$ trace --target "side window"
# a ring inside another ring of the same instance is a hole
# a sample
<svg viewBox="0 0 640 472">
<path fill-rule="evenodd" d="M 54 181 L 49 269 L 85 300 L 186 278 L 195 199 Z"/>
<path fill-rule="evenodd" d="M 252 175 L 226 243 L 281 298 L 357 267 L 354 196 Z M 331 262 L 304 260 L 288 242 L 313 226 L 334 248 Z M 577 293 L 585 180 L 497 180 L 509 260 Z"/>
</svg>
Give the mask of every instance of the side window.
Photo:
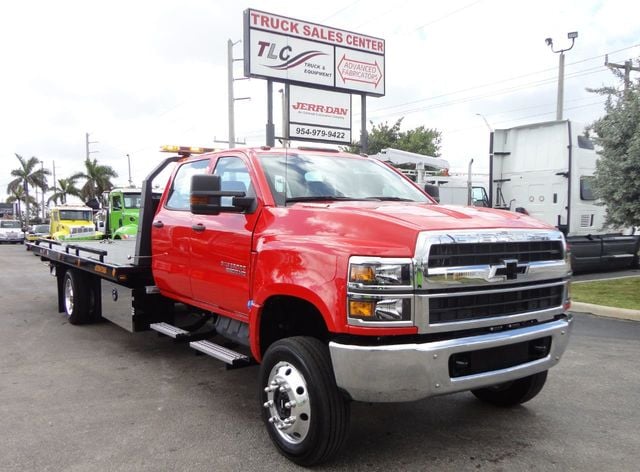
<svg viewBox="0 0 640 472">
<path fill-rule="evenodd" d="M 218 160 L 213 174 L 220 177 L 221 191 L 227 191 L 244 192 L 246 197 L 255 197 L 255 192 L 251 180 L 248 168 L 242 159 L 238 157 L 223 157 Z M 232 197 L 222 197 L 221 202 L 221 206 L 232 206 Z"/>
<path fill-rule="evenodd" d="M 580 179 L 580 199 L 587 201 L 591 201 L 596 200 L 595 196 L 593 192 L 592 181 L 593 183 L 593 177 L 587 176 L 581 176 Z"/>
<path fill-rule="evenodd" d="M 177 172 L 174 179 L 166 205 L 167 208 L 175 210 L 190 210 L 190 200 L 189 198 L 191 182 L 191 178 L 193 175 L 206 173 L 209 162 L 208 158 L 203 160 L 184 163 Z"/>
<path fill-rule="evenodd" d="M 112 205 L 114 210 L 121 210 L 122 208 L 121 199 L 120 201 L 120 196 L 114 196 L 113 199 L 113 205 Z"/>
</svg>

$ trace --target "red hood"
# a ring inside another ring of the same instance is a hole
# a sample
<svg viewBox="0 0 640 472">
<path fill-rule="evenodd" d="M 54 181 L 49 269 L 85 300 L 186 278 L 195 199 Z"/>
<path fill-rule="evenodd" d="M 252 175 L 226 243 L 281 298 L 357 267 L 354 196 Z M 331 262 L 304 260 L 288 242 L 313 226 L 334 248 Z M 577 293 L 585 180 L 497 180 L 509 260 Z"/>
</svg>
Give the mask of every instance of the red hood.
<svg viewBox="0 0 640 472">
<path fill-rule="evenodd" d="M 332 247 L 336 249 L 374 254 L 412 255 L 419 231 L 491 229 L 550 229 L 547 224 L 522 214 L 492 209 L 405 202 L 359 202 L 300 203 L 284 208 L 266 208 L 261 222 L 256 229 L 257 233 L 271 241 L 286 239 L 299 245 L 322 243 L 325 248 Z"/>
<path fill-rule="evenodd" d="M 458 206 L 400 202 L 383 202 L 376 205 L 367 204 L 362 206 L 339 204 L 333 204 L 329 206 L 337 210 L 346 210 L 378 217 L 396 222 L 401 222 L 404 226 L 417 230 L 481 229 L 502 228 L 525 228 L 546 229 L 551 228 L 548 224 L 525 215 L 509 211 L 475 207 L 464 207 Z"/>
</svg>

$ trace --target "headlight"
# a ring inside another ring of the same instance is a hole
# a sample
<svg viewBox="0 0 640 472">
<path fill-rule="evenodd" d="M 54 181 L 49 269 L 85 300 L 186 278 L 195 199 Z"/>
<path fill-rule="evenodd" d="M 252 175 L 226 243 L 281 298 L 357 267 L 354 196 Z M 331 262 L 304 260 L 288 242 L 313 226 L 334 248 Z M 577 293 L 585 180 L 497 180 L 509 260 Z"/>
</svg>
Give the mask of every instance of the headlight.
<svg viewBox="0 0 640 472">
<path fill-rule="evenodd" d="M 399 259 L 367 258 L 366 257 L 352 257 L 349 266 L 349 286 L 354 288 L 375 287 L 391 287 L 412 286 L 412 264 L 410 259 Z"/>
<path fill-rule="evenodd" d="M 349 299 L 348 307 L 350 319 L 374 322 L 398 322 L 411 321 L 411 298 L 402 298 L 396 297 L 384 298 L 358 297 L 352 295 Z"/>
<path fill-rule="evenodd" d="M 408 258 L 391 258 L 354 256 L 349 260 L 348 274 L 347 315 L 350 324 L 362 326 L 412 326 L 413 279 L 412 275 L 413 267 L 412 260 Z"/>
</svg>

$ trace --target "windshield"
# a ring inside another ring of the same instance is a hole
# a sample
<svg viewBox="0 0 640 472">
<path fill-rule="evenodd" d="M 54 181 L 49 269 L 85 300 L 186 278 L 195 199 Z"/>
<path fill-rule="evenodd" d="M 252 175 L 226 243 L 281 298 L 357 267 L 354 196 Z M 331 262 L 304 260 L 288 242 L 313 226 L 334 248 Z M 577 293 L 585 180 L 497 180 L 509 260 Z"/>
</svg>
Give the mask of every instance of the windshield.
<svg viewBox="0 0 640 472">
<path fill-rule="evenodd" d="M 276 202 L 280 207 L 289 202 L 331 200 L 392 200 L 422 202 L 430 202 L 427 196 L 394 171 L 376 160 L 354 157 L 290 153 L 287 157 L 283 154 L 267 154 L 259 156 L 260 160 Z"/>
<path fill-rule="evenodd" d="M 21 228 L 21 225 L 19 221 L 0 221 L 0 227 L 3 228 Z"/>
<path fill-rule="evenodd" d="M 49 225 L 35 225 L 33 228 L 33 232 L 36 233 L 48 233 L 49 231 Z"/>
<path fill-rule="evenodd" d="M 60 210 L 59 215 L 61 220 L 77 220 L 92 221 L 92 212 L 89 210 Z"/>
<path fill-rule="evenodd" d="M 124 194 L 124 207 L 128 209 L 139 209 L 141 206 L 141 195 L 140 193 L 137 193 L 133 194 Z"/>
</svg>

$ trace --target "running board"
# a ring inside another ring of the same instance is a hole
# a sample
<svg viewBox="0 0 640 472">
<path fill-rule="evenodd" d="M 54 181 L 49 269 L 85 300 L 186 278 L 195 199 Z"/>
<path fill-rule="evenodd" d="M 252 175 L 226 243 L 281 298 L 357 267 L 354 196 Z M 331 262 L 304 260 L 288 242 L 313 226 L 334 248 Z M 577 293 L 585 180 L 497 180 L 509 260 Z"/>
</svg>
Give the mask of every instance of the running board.
<svg viewBox="0 0 640 472">
<path fill-rule="evenodd" d="M 169 324 L 164 322 L 158 323 L 153 323 L 149 325 L 150 328 L 158 332 L 167 336 L 175 339 L 189 334 L 189 332 L 185 330 L 175 326 Z"/>
<path fill-rule="evenodd" d="M 189 346 L 198 351 L 222 361 L 233 367 L 240 367 L 250 364 L 250 358 L 247 356 L 209 341 L 207 340 L 200 340 L 200 341 L 189 342 Z"/>
<path fill-rule="evenodd" d="M 173 339 L 177 342 L 184 343 L 191 341 L 197 341 L 211 336 L 215 334 L 215 329 L 203 330 L 196 330 L 202 327 L 203 323 L 198 322 L 186 329 L 180 328 L 164 322 L 160 322 L 158 323 L 153 323 L 149 325 L 150 328 Z"/>
</svg>

